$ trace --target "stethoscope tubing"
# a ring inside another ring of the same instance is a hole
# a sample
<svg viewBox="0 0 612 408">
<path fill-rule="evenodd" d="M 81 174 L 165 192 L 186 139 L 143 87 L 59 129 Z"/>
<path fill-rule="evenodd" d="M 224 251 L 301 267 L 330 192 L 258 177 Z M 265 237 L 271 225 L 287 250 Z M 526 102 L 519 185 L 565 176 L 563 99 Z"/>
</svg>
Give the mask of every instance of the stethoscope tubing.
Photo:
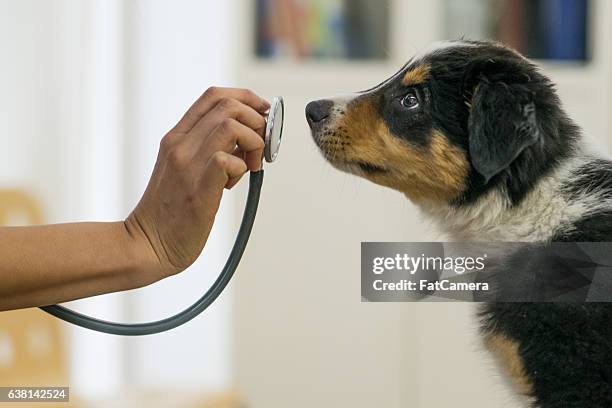
<svg viewBox="0 0 612 408">
<path fill-rule="evenodd" d="M 247 199 L 243 216 L 237 237 L 226 263 L 217 279 L 205 294 L 193 304 L 183 311 L 173 316 L 161 320 L 145 323 L 128 324 L 107 321 L 88 316 L 59 305 L 54 305 L 42 307 L 40 309 L 62 320 L 87 329 L 109 334 L 125 336 L 144 336 L 169 331 L 186 323 L 193 319 L 209 307 L 223 291 L 233 276 L 245 251 L 256 217 L 264 176 L 264 170 L 256 172 L 251 172 Z"/>
</svg>

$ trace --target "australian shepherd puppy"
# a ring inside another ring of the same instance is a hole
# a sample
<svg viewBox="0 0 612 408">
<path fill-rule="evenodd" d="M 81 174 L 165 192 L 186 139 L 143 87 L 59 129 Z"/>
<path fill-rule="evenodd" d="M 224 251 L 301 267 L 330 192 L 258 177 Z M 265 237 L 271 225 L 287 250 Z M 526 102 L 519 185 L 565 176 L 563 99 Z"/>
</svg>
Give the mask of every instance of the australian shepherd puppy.
<svg viewBox="0 0 612 408">
<path fill-rule="evenodd" d="M 316 101 L 307 105 L 306 114 L 314 140 L 327 160 L 337 168 L 399 191 L 416 204 L 455 241 L 554 242 L 591 242 L 612 241 L 612 163 L 588 150 L 582 139 L 581 131 L 564 111 L 553 84 L 533 63 L 518 53 L 500 44 L 488 42 L 455 41 L 437 44 L 426 52 L 413 58 L 395 75 L 374 88 L 347 96 Z M 607 304 L 537 303 L 490 303 L 482 306 L 482 330 L 485 342 L 500 358 L 522 393 L 531 397 L 534 406 L 543 408 L 612 407 L 612 306 Z"/>
</svg>

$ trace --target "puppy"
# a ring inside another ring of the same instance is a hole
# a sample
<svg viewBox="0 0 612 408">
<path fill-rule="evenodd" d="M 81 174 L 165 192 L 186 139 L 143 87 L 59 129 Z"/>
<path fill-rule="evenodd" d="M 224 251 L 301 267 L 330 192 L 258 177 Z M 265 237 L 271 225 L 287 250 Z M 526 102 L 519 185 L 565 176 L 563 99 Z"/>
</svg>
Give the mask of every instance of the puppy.
<svg viewBox="0 0 612 408">
<path fill-rule="evenodd" d="M 438 44 L 412 59 L 395 75 L 374 88 L 348 96 L 311 102 L 306 109 L 306 115 L 315 141 L 323 155 L 334 167 L 399 191 L 416 204 L 455 241 L 557 242 L 581 242 L 612 241 L 612 162 L 589 152 L 580 130 L 564 111 L 553 84 L 533 63 L 518 53 L 495 42 L 453 41 Z M 521 393 L 530 396 L 534 406 L 543 408 L 612 407 L 612 307 L 607 304 L 491 303 L 482 306 L 482 333 L 489 348 L 500 357 Z"/>
</svg>

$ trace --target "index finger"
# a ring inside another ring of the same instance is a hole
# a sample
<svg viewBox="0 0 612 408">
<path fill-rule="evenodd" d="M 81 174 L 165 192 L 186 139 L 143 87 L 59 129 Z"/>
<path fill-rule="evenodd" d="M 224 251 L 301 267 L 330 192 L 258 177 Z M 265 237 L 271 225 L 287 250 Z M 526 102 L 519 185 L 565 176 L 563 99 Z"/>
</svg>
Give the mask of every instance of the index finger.
<svg viewBox="0 0 612 408">
<path fill-rule="evenodd" d="M 233 99 L 251 107 L 258 112 L 265 113 L 270 107 L 270 103 L 253 92 L 247 89 L 229 88 L 211 87 L 193 104 L 172 131 L 185 132 L 190 131 L 200 119 L 211 111 L 221 99 Z"/>
</svg>

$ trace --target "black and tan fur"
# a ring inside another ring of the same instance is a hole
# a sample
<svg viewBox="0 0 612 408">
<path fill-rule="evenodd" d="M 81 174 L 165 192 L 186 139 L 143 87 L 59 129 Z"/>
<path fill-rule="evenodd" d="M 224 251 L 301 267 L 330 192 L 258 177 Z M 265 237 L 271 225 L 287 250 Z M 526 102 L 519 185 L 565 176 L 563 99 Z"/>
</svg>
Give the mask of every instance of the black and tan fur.
<svg viewBox="0 0 612 408">
<path fill-rule="evenodd" d="M 496 43 L 456 41 L 439 44 L 414 58 L 395 75 L 375 88 L 346 97 L 315 101 L 307 106 L 307 116 L 314 139 L 326 159 L 334 166 L 405 194 L 455 240 L 476 241 L 548 242 L 559 241 L 612 241 L 612 162 L 589 152 L 579 129 L 565 113 L 552 83 L 533 63 L 514 51 Z M 543 408 L 612 407 L 612 306 L 607 304 L 494 303 L 483 306 L 481 311 L 483 339 L 514 379 L 520 392 L 531 397 L 534 406 Z"/>
</svg>

